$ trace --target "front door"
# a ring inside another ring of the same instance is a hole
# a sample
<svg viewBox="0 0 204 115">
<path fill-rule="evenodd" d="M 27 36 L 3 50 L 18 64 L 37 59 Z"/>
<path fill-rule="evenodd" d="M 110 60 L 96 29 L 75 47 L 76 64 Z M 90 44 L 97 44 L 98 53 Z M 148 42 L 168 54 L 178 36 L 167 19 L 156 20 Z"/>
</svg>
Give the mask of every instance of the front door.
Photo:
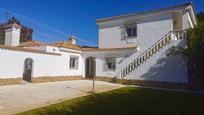
<svg viewBox="0 0 204 115">
<path fill-rule="evenodd" d="M 33 61 L 31 58 L 27 58 L 24 62 L 24 69 L 23 76 L 23 80 L 30 82 L 31 82 L 32 71 Z"/>
<path fill-rule="evenodd" d="M 90 57 L 86 59 L 86 78 L 91 78 L 95 77 L 95 69 L 96 71 L 95 65 L 96 67 L 95 59 L 92 57 Z"/>
</svg>

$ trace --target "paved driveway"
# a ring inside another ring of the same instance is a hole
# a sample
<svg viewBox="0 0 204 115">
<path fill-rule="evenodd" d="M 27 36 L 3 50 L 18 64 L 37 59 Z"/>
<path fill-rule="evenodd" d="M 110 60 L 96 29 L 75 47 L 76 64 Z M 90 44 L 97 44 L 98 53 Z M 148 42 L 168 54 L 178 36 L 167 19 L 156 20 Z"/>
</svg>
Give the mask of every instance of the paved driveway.
<svg viewBox="0 0 204 115">
<path fill-rule="evenodd" d="M 24 111 L 43 106 L 53 103 L 78 97 L 88 95 L 87 92 L 91 90 L 92 86 L 92 81 L 86 80 L 77 80 L 73 81 L 65 81 L 57 82 L 39 83 L 23 85 L 0 86 L 0 115 L 8 115 Z M 106 83 L 108 82 L 97 81 L 96 84 L 96 92 L 101 92 L 111 90 L 122 87 L 124 86 L 117 84 Z"/>
</svg>

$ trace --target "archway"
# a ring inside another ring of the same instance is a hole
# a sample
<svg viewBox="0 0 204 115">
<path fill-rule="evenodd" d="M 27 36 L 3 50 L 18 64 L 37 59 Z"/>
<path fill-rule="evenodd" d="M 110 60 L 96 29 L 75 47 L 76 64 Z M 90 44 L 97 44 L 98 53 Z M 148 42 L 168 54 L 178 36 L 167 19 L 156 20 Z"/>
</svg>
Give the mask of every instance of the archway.
<svg viewBox="0 0 204 115">
<path fill-rule="evenodd" d="M 95 58 L 94 57 L 90 57 L 86 59 L 86 72 L 85 77 L 88 78 L 93 78 L 95 76 L 96 66 Z"/>
<path fill-rule="evenodd" d="M 26 58 L 24 62 L 24 69 L 23 76 L 23 80 L 30 82 L 31 82 L 32 75 L 33 61 L 31 58 Z"/>
</svg>

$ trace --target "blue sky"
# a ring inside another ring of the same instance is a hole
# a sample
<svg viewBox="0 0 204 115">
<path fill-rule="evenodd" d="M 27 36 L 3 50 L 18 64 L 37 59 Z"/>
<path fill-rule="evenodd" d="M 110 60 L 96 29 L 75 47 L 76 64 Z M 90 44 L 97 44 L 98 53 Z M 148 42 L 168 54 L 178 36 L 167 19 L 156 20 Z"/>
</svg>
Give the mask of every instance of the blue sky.
<svg viewBox="0 0 204 115">
<path fill-rule="evenodd" d="M 5 12 L 10 12 L 12 16 L 15 16 L 26 25 L 32 27 L 34 30 L 34 34 L 33 38 L 36 40 L 46 42 L 52 42 L 62 40 L 66 40 L 70 34 L 78 37 L 78 43 L 85 45 L 98 45 L 98 32 L 95 20 L 101 18 L 119 15 L 123 14 L 136 12 L 150 10 L 152 9 L 166 7 L 172 5 L 179 4 L 192 1 L 195 4 L 196 12 L 204 11 L 204 0 L 0 0 L 0 21 L 2 22 L 6 20 Z"/>
</svg>

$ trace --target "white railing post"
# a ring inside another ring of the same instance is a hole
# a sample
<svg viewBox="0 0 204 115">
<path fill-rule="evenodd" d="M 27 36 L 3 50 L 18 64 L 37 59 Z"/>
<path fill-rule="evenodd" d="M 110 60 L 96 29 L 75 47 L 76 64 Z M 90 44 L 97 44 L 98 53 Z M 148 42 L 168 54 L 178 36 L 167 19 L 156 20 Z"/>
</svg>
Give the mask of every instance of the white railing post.
<svg viewBox="0 0 204 115">
<path fill-rule="evenodd" d="M 173 33 L 172 31 L 171 36 L 171 40 L 177 40 L 177 38 L 174 31 Z"/>
</svg>

